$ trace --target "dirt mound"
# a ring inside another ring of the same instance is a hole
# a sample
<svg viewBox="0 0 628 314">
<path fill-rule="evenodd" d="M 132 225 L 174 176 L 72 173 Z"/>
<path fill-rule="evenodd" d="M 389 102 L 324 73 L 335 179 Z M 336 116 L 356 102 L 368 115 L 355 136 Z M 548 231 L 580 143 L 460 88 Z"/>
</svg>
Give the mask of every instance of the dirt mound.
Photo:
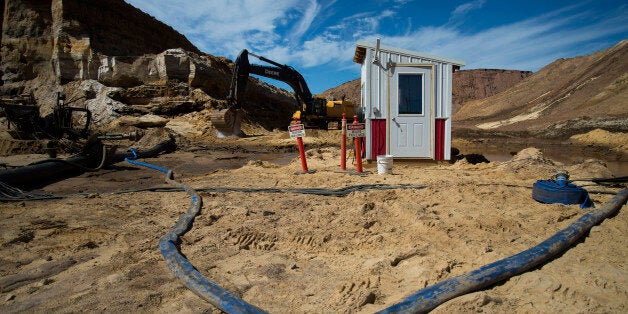
<svg viewBox="0 0 628 314">
<path fill-rule="evenodd" d="M 628 133 L 624 132 L 611 132 L 604 130 L 600 129 L 596 129 L 584 134 L 573 135 L 570 139 L 581 143 L 595 145 L 610 147 L 615 150 L 620 152 L 624 152 L 628 151 Z"/>
<path fill-rule="evenodd" d="M 509 161 L 504 163 L 501 167 L 505 170 L 515 173 L 520 179 L 531 179 L 535 178 L 542 179 L 548 178 L 555 174 L 563 165 L 555 162 L 543 156 L 542 152 L 539 149 L 531 147 L 532 148 L 527 148 L 520 151 Z M 539 178 L 539 173 L 542 176 Z"/>
<path fill-rule="evenodd" d="M 328 100 L 340 100 L 344 97 L 348 101 L 350 101 L 356 104 L 360 104 L 361 96 L 360 82 L 360 78 L 354 80 L 346 82 L 340 85 L 327 90 L 322 93 Z"/>
<path fill-rule="evenodd" d="M 585 178 L 610 178 L 614 177 L 612 172 L 608 168 L 607 164 L 603 161 L 596 159 L 587 159 L 582 162 L 568 167 L 566 169 L 571 173 L 576 173 L 581 177 L 570 177 L 574 180 Z"/>
</svg>

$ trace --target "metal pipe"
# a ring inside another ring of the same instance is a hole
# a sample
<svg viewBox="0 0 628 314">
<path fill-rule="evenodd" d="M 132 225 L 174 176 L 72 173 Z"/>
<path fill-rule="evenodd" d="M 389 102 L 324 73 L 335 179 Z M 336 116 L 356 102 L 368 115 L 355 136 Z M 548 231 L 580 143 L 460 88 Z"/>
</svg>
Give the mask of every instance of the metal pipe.
<svg viewBox="0 0 628 314">
<path fill-rule="evenodd" d="M 376 41 L 376 45 L 374 58 L 373 63 L 378 63 L 379 61 L 380 43 L 380 38 L 377 38 Z"/>
</svg>

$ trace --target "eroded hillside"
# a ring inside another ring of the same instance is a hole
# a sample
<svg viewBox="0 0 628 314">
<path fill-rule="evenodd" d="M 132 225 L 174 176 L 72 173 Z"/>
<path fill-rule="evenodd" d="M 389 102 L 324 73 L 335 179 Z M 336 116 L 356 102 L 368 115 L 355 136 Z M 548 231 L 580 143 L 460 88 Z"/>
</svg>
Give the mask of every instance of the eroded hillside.
<svg viewBox="0 0 628 314">
<path fill-rule="evenodd" d="M 622 41 L 614 47 L 589 55 L 557 60 L 503 93 L 487 98 L 473 101 L 466 104 L 454 117 L 455 124 L 469 129 L 503 132 L 524 132 L 531 135 L 550 137 L 564 137 L 598 128 L 622 131 L 628 131 L 628 94 L 626 89 L 628 85 L 628 41 Z"/>
</svg>

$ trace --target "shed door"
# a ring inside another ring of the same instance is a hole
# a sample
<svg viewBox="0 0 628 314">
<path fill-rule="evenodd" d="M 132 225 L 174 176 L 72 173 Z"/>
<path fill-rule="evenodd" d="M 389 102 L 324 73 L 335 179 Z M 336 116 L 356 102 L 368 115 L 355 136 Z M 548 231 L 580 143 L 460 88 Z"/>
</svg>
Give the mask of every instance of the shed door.
<svg viewBox="0 0 628 314">
<path fill-rule="evenodd" d="M 431 131 L 432 127 L 431 114 L 431 67 L 405 66 L 393 67 L 393 72 L 390 83 L 390 93 L 391 98 L 389 123 L 390 127 L 390 153 L 396 157 L 431 158 Z"/>
</svg>

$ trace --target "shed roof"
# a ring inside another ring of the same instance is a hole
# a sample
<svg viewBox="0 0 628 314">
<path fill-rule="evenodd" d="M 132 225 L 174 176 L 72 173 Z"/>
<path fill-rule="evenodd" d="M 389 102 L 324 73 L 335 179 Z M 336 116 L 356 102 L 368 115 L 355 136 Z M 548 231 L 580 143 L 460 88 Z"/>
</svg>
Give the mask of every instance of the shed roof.
<svg viewBox="0 0 628 314">
<path fill-rule="evenodd" d="M 403 49 L 384 46 L 380 46 L 379 50 L 382 51 L 391 53 L 401 55 L 424 59 L 443 63 L 447 63 L 459 66 L 464 66 L 467 64 L 465 62 L 457 59 L 447 58 L 437 56 Z M 367 48 L 375 49 L 376 45 L 371 43 L 362 41 L 357 41 L 356 48 L 353 60 L 354 62 L 362 64 L 365 58 Z"/>
</svg>

